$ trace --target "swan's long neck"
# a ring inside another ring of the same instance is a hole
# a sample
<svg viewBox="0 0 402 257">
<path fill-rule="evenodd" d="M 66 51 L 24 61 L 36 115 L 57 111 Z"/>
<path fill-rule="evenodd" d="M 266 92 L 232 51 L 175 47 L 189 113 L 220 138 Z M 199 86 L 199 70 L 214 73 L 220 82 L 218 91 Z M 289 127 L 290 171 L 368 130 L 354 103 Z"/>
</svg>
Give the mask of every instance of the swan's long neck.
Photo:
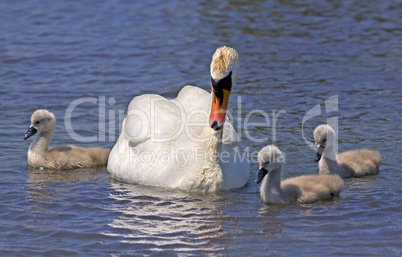
<svg viewBox="0 0 402 257">
<path fill-rule="evenodd" d="M 204 153 L 206 158 L 202 170 L 196 176 L 194 182 L 190 188 L 197 191 L 216 191 L 224 189 L 223 173 L 221 167 L 219 163 L 219 157 L 221 153 L 222 143 L 220 139 L 222 138 L 223 129 L 216 131 L 212 129 L 208 126 L 204 127 L 204 132 L 208 139 L 206 143 Z"/>
<path fill-rule="evenodd" d="M 38 136 L 31 144 L 28 150 L 42 155 L 48 152 L 50 143 L 51 140 L 54 132 L 54 129 L 44 132 L 40 132 Z"/>
<path fill-rule="evenodd" d="M 217 131 L 213 130 L 214 129 L 207 128 L 210 132 L 208 142 L 208 146 L 211 153 L 215 156 L 217 156 L 221 154 L 222 150 L 222 142 L 223 128 Z"/>
<path fill-rule="evenodd" d="M 282 176 L 283 168 L 283 163 L 280 167 L 275 170 L 273 170 L 267 174 L 265 178 L 263 179 L 262 184 L 260 190 L 261 196 L 264 202 L 280 202 L 281 192 L 282 192 L 281 187 Z"/>
</svg>

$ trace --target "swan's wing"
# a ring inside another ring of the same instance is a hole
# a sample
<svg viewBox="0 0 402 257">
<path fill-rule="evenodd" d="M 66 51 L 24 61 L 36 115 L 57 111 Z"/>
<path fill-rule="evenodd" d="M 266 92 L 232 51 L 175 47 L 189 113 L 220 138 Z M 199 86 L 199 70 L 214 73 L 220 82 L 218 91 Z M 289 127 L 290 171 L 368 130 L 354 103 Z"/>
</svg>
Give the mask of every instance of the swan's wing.
<svg viewBox="0 0 402 257">
<path fill-rule="evenodd" d="M 186 112 L 186 115 L 196 115 L 192 112 L 199 112 L 205 114 L 208 118 L 211 101 L 211 97 L 210 93 L 205 90 L 194 86 L 188 85 L 183 87 L 179 93 L 175 100 L 180 103 Z"/>
<path fill-rule="evenodd" d="M 183 125 L 183 111 L 181 106 L 175 102 L 167 99 L 159 95 L 148 94 L 135 97 L 131 102 L 130 102 L 125 120 L 122 127 L 125 139 L 132 143 L 137 144 L 148 140 L 152 140 L 158 142 L 169 140 L 177 134 Z"/>
</svg>

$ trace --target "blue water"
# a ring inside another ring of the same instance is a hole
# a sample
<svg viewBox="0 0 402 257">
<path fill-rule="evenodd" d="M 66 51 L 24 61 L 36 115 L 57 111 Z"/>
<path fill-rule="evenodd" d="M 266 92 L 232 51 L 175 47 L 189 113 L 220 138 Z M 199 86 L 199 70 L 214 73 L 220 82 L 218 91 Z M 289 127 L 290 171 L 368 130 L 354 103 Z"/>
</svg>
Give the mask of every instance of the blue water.
<svg viewBox="0 0 402 257">
<path fill-rule="evenodd" d="M 103 1 L 14 1 L 2 0 L 0 4 L 0 187 L 0 256 L 125 256 L 129 255 L 184 256 L 207 255 L 250 256 L 320 256 L 327 255 L 398 256 L 402 253 L 401 206 L 401 163 L 402 65 L 402 1 L 290 1 L 156 1 L 138 2 L 111 0 Z M 26 153 L 30 142 L 22 140 L 30 124 L 29 118 L 34 110 L 44 107 L 56 114 L 57 122 L 53 144 L 69 144 L 112 148 L 119 134 L 119 127 L 127 105 L 135 95 L 147 93 L 156 93 L 173 98 L 184 85 L 191 84 L 209 90 L 209 65 L 214 49 L 225 44 L 234 47 L 240 54 L 240 74 L 229 103 L 234 125 L 240 133 L 243 148 L 249 151 L 252 171 L 249 183 L 243 189 L 209 194 L 190 193 L 167 189 L 125 184 L 112 180 L 105 169 L 92 169 L 68 171 L 34 170 L 27 167 Z M 379 175 L 358 179 L 347 179 L 340 198 L 312 204 L 275 206 L 262 204 L 254 181 L 258 168 L 251 155 L 269 143 L 275 143 L 287 156 L 284 177 L 318 173 L 313 152 L 309 145 L 315 125 L 338 119 L 340 152 L 364 147 L 380 151 L 383 159 Z M 73 132 L 82 137 L 97 137 L 89 142 L 77 141 L 66 127 L 65 113 L 71 110 Z M 255 125 L 244 126 L 247 116 L 250 123 L 265 122 L 265 118 L 257 113 L 249 115 L 254 109 L 266 112 L 270 122 L 266 127 Z M 309 111 L 317 105 L 321 112 L 303 121 Z"/>
</svg>

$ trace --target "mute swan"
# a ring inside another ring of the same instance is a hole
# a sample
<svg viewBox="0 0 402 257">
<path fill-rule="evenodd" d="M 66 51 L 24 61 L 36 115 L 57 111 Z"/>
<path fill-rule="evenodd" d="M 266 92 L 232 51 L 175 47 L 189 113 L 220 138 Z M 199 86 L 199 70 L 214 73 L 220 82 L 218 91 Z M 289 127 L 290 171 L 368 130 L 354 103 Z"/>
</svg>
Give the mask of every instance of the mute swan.
<svg viewBox="0 0 402 257">
<path fill-rule="evenodd" d="M 25 135 L 24 140 L 26 140 L 37 132 L 40 132 L 38 136 L 30 145 L 28 152 L 28 165 L 38 168 L 61 169 L 70 169 L 90 167 L 106 166 L 110 151 L 99 147 L 88 148 L 84 148 L 71 145 L 53 147 L 49 148 L 49 145 L 54 133 L 56 120 L 54 114 L 44 109 L 36 110 L 31 117 L 31 125 Z"/>
<path fill-rule="evenodd" d="M 232 48 L 224 46 L 217 49 L 213 55 L 210 68 L 212 89 L 211 94 L 200 88 L 192 86 L 184 86 L 175 99 L 169 100 L 161 96 L 153 94 L 148 94 L 135 97 L 128 106 L 127 116 L 123 121 L 121 134 L 109 156 L 108 171 L 114 179 L 125 182 L 164 187 L 176 188 L 187 191 L 216 191 L 243 187 L 249 179 L 249 166 L 247 158 L 241 155 L 238 135 L 229 121 L 225 123 L 226 111 L 231 88 L 235 85 L 238 72 L 238 53 Z"/>
<path fill-rule="evenodd" d="M 337 175 L 306 175 L 290 178 L 282 181 L 282 175 L 285 158 L 284 154 L 274 145 L 269 145 L 260 150 L 258 155 L 259 167 L 259 172 L 255 181 L 258 185 L 262 181 L 260 189 L 261 199 L 263 203 L 310 203 L 316 201 L 329 199 L 340 194 L 344 186 L 342 179 Z"/>
<path fill-rule="evenodd" d="M 362 176 L 378 174 L 381 157 L 379 152 L 367 149 L 355 150 L 344 152 L 337 155 L 335 151 L 334 143 L 336 139 L 335 131 L 327 124 L 325 125 L 319 125 L 314 132 L 314 137 L 317 147 L 317 153 L 315 161 L 319 163 L 319 174 L 325 174 L 329 173 L 333 174 L 337 174 L 344 178 L 355 177 L 362 177 Z"/>
</svg>

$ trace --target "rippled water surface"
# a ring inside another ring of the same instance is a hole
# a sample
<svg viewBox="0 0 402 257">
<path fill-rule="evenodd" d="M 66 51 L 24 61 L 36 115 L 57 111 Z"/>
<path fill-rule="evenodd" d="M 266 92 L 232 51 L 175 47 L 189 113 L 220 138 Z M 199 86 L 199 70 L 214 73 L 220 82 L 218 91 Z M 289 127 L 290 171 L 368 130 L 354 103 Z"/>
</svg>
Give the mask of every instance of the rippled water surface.
<svg viewBox="0 0 402 257">
<path fill-rule="evenodd" d="M 351 255 L 398 256 L 402 253 L 401 212 L 401 168 L 402 52 L 402 1 L 156 1 L 11 1 L 0 1 L 0 168 L 0 256 L 69 255 L 91 256 L 164 255 L 295 256 Z M 269 143 L 276 143 L 287 155 L 284 177 L 317 173 L 317 164 L 313 161 L 314 153 L 305 140 L 312 142 L 312 131 L 318 124 L 339 119 L 339 151 L 366 147 L 380 151 L 383 158 L 379 176 L 345 180 L 346 187 L 339 198 L 314 204 L 274 206 L 261 204 L 255 179 L 258 166 L 251 161 L 251 179 L 243 189 L 210 194 L 190 193 L 167 189 L 125 184 L 112 180 L 105 169 L 64 171 L 34 170 L 27 167 L 26 154 L 30 141 L 23 141 L 31 113 L 38 108 L 47 108 L 56 114 L 57 122 L 53 144 L 71 144 L 112 148 L 119 134 L 119 122 L 129 102 L 134 96 L 145 93 L 156 93 L 173 98 L 183 85 L 190 84 L 209 90 L 209 64 L 213 51 L 223 43 L 235 47 L 240 55 L 241 71 L 228 106 L 234 117 L 233 123 L 241 135 L 243 148 L 252 153 Z M 79 142 L 67 131 L 64 115 L 73 105 L 72 126 L 77 135 L 85 137 L 97 136 L 97 141 Z M 265 122 L 260 114 L 249 115 L 252 110 L 262 110 L 268 114 L 270 124 L 264 127 L 256 124 L 245 127 L 245 117 L 252 123 Z M 315 115 L 305 115 L 317 105 Z M 106 120 L 106 125 L 98 125 L 103 116 Z"/>
</svg>

